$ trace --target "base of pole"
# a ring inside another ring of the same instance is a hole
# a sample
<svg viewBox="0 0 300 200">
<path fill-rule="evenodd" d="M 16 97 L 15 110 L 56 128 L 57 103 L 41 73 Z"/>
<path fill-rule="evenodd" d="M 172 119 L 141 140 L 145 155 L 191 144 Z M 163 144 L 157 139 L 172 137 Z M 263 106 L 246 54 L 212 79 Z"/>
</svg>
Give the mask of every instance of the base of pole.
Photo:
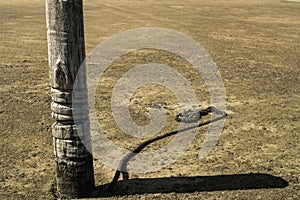
<svg viewBox="0 0 300 200">
<path fill-rule="evenodd" d="M 66 140 L 55 138 L 53 137 L 56 166 L 56 178 L 57 196 L 62 199 L 77 198 L 88 197 L 95 188 L 94 182 L 93 161 L 92 155 L 88 152 L 80 140 Z"/>
</svg>

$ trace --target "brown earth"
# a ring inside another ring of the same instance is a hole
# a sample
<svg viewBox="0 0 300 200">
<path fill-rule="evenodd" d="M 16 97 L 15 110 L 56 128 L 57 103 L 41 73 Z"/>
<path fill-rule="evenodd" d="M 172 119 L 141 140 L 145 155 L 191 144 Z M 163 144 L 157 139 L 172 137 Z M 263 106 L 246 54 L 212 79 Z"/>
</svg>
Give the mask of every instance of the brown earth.
<svg viewBox="0 0 300 200">
<path fill-rule="evenodd" d="M 142 27 L 159 27 L 172 29 L 183 33 L 194 39 L 204 47 L 214 60 L 224 80 L 228 101 L 228 114 L 224 130 L 218 143 L 206 158 L 198 159 L 198 152 L 206 128 L 201 128 L 189 149 L 174 163 L 156 172 L 141 174 L 130 174 L 131 180 L 125 184 L 119 183 L 119 193 L 110 194 L 105 192 L 103 185 L 111 181 L 115 171 L 104 166 L 98 160 L 94 161 L 97 190 L 93 196 L 100 198 L 117 199 L 300 199 L 300 124 L 300 90 L 300 3 L 276 0 L 264 0 L 199 1 L 191 0 L 182 2 L 177 0 L 167 1 L 150 0 L 142 1 L 92 0 L 84 2 L 86 45 L 87 53 L 106 39 L 122 31 Z M 0 70 L 0 94 L 1 147 L 0 199 L 55 199 L 52 189 L 55 175 L 52 147 L 51 125 L 53 121 L 50 109 L 50 89 L 48 81 L 47 44 L 45 22 L 45 3 L 41 0 L 0 0 Z M 109 109 L 109 99 L 113 86 L 126 70 L 138 64 L 159 60 L 179 70 L 186 76 L 196 90 L 200 106 L 209 104 L 204 82 L 187 69 L 188 64 L 168 53 L 148 50 L 136 52 L 123 56 L 110 67 L 100 83 L 97 106 L 99 117 L 108 136 L 117 144 L 124 148 L 131 149 L 142 141 L 123 135 L 116 127 Z M 137 124 L 143 125 L 148 123 L 147 106 L 154 103 L 173 106 L 177 103 L 167 88 L 150 86 L 139 89 L 132 98 L 131 113 Z M 173 130 L 176 124 L 173 120 L 176 112 L 171 111 L 164 132 Z M 150 145 L 146 151 L 157 149 L 170 139 Z"/>
</svg>

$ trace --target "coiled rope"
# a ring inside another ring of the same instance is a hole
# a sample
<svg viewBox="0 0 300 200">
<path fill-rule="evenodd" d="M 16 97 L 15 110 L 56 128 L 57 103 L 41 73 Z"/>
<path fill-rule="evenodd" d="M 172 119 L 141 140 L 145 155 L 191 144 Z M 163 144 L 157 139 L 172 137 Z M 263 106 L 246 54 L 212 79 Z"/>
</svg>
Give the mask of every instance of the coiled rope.
<svg viewBox="0 0 300 200">
<path fill-rule="evenodd" d="M 121 160 L 119 169 L 117 170 L 116 171 L 113 179 L 111 182 L 110 187 L 112 188 L 117 182 L 120 176 L 121 173 L 124 181 L 129 179 L 129 175 L 126 169 L 127 168 L 127 164 L 129 161 L 131 159 L 143 150 L 145 147 L 154 142 L 176 134 L 190 130 L 195 128 L 204 126 L 222 119 L 226 117 L 227 113 L 223 111 L 221 111 L 212 106 L 211 106 L 207 108 L 202 110 L 196 111 L 188 111 L 181 113 L 176 116 L 176 121 L 181 122 L 189 123 L 193 122 L 198 121 L 200 120 L 202 116 L 206 116 L 210 113 L 214 113 L 218 115 L 219 115 L 219 117 L 209 120 L 203 122 L 199 122 L 198 124 L 185 128 L 166 133 L 164 134 L 148 140 L 142 143 L 136 147 L 133 151 L 129 153 Z"/>
</svg>

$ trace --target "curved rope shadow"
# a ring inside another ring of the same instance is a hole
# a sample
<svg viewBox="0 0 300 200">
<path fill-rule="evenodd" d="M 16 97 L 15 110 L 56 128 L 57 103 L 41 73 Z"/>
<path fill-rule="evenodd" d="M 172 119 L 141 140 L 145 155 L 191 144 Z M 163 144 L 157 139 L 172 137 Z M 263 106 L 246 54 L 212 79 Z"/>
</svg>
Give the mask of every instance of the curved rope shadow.
<svg viewBox="0 0 300 200">
<path fill-rule="evenodd" d="M 153 178 L 139 179 L 130 179 L 126 167 L 129 160 L 134 157 L 135 153 L 139 153 L 143 149 L 150 144 L 154 142 L 176 134 L 182 132 L 209 124 L 224 118 L 228 115 L 224 112 L 220 111 L 213 107 L 208 107 L 207 109 L 199 111 L 200 116 L 205 116 L 212 112 L 218 114 L 219 117 L 203 122 L 185 129 L 173 131 L 152 139 L 146 141 L 134 149 L 135 150 L 122 159 L 120 165 L 120 169 L 116 171 L 115 175 L 111 183 L 110 183 L 96 187 L 96 188 L 91 197 L 93 198 L 104 197 L 123 196 L 128 195 L 162 193 L 170 193 L 174 192 L 179 193 L 189 193 L 209 191 L 238 190 L 258 189 L 279 188 L 283 188 L 288 186 L 288 182 L 282 178 L 266 174 L 257 173 L 229 175 L 209 176 L 179 177 Z M 124 179 L 121 181 L 117 181 L 122 173 Z"/>
<path fill-rule="evenodd" d="M 209 124 L 220 120 L 226 117 L 227 113 L 223 111 L 221 111 L 212 106 L 211 106 L 207 108 L 199 111 L 195 114 L 198 115 L 192 120 L 198 121 L 204 116 L 209 115 L 209 113 L 214 113 L 220 116 L 217 117 L 203 122 L 199 122 L 198 124 L 178 130 L 172 131 L 156 137 L 148 140 L 142 143 L 136 147 L 133 151 L 128 154 L 121 160 L 119 169 L 116 172 L 112 181 L 110 185 L 111 189 L 112 189 L 117 182 L 120 176 L 121 173 L 123 177 L 123 180 L 127 180 L 129 179 L 129 175 L 127 171 L 127 165 L 128 161 L 134 157 L 150 144 L 163 139 L 179 133 L 187 131 L 195 128 L 204 126 Z M 176 118 L 177 121 L 180 121 L 179 118 L 182 114 L 178 114 Z"/>
</svg>

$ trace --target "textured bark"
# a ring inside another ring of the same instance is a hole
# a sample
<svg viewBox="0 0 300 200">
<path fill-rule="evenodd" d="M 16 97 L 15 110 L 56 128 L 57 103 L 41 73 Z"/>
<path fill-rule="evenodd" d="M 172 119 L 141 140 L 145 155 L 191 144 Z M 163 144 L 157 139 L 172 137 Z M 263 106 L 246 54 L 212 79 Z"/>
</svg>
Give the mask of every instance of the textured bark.
<svg viewBox="0 0 300 200">
<path fill-rule="evenodd" d="M 46 0 L 47 24 L 48 49 L 50 72 L 50 79 L 52 99 L 51 109 L 53 118 L 57 121 L 52 126 L 53 141 L 56 166 L 56 171 L 57 189 L 58 195 L 62 198 L 74 198 L 87 196 L 94 188 L 94 182 L 93 161 L 92 156 L 84 146 L 78 134 L 78 128 L 82 128 L 85 139 L 90 137 L 88 113 L 82 113 L 82 124 L 74 124 L 72 112 L 72 95 L 74 82 L 78 71 L 85 58 L 84 34 L 83 21 L 83 15 L 82 0 Z M 78 89 L 84 92 L 86 86 L 84 77 Z M 83 95 L 81 102 L 87 102 L 87 96 Z"/>
</svg>

